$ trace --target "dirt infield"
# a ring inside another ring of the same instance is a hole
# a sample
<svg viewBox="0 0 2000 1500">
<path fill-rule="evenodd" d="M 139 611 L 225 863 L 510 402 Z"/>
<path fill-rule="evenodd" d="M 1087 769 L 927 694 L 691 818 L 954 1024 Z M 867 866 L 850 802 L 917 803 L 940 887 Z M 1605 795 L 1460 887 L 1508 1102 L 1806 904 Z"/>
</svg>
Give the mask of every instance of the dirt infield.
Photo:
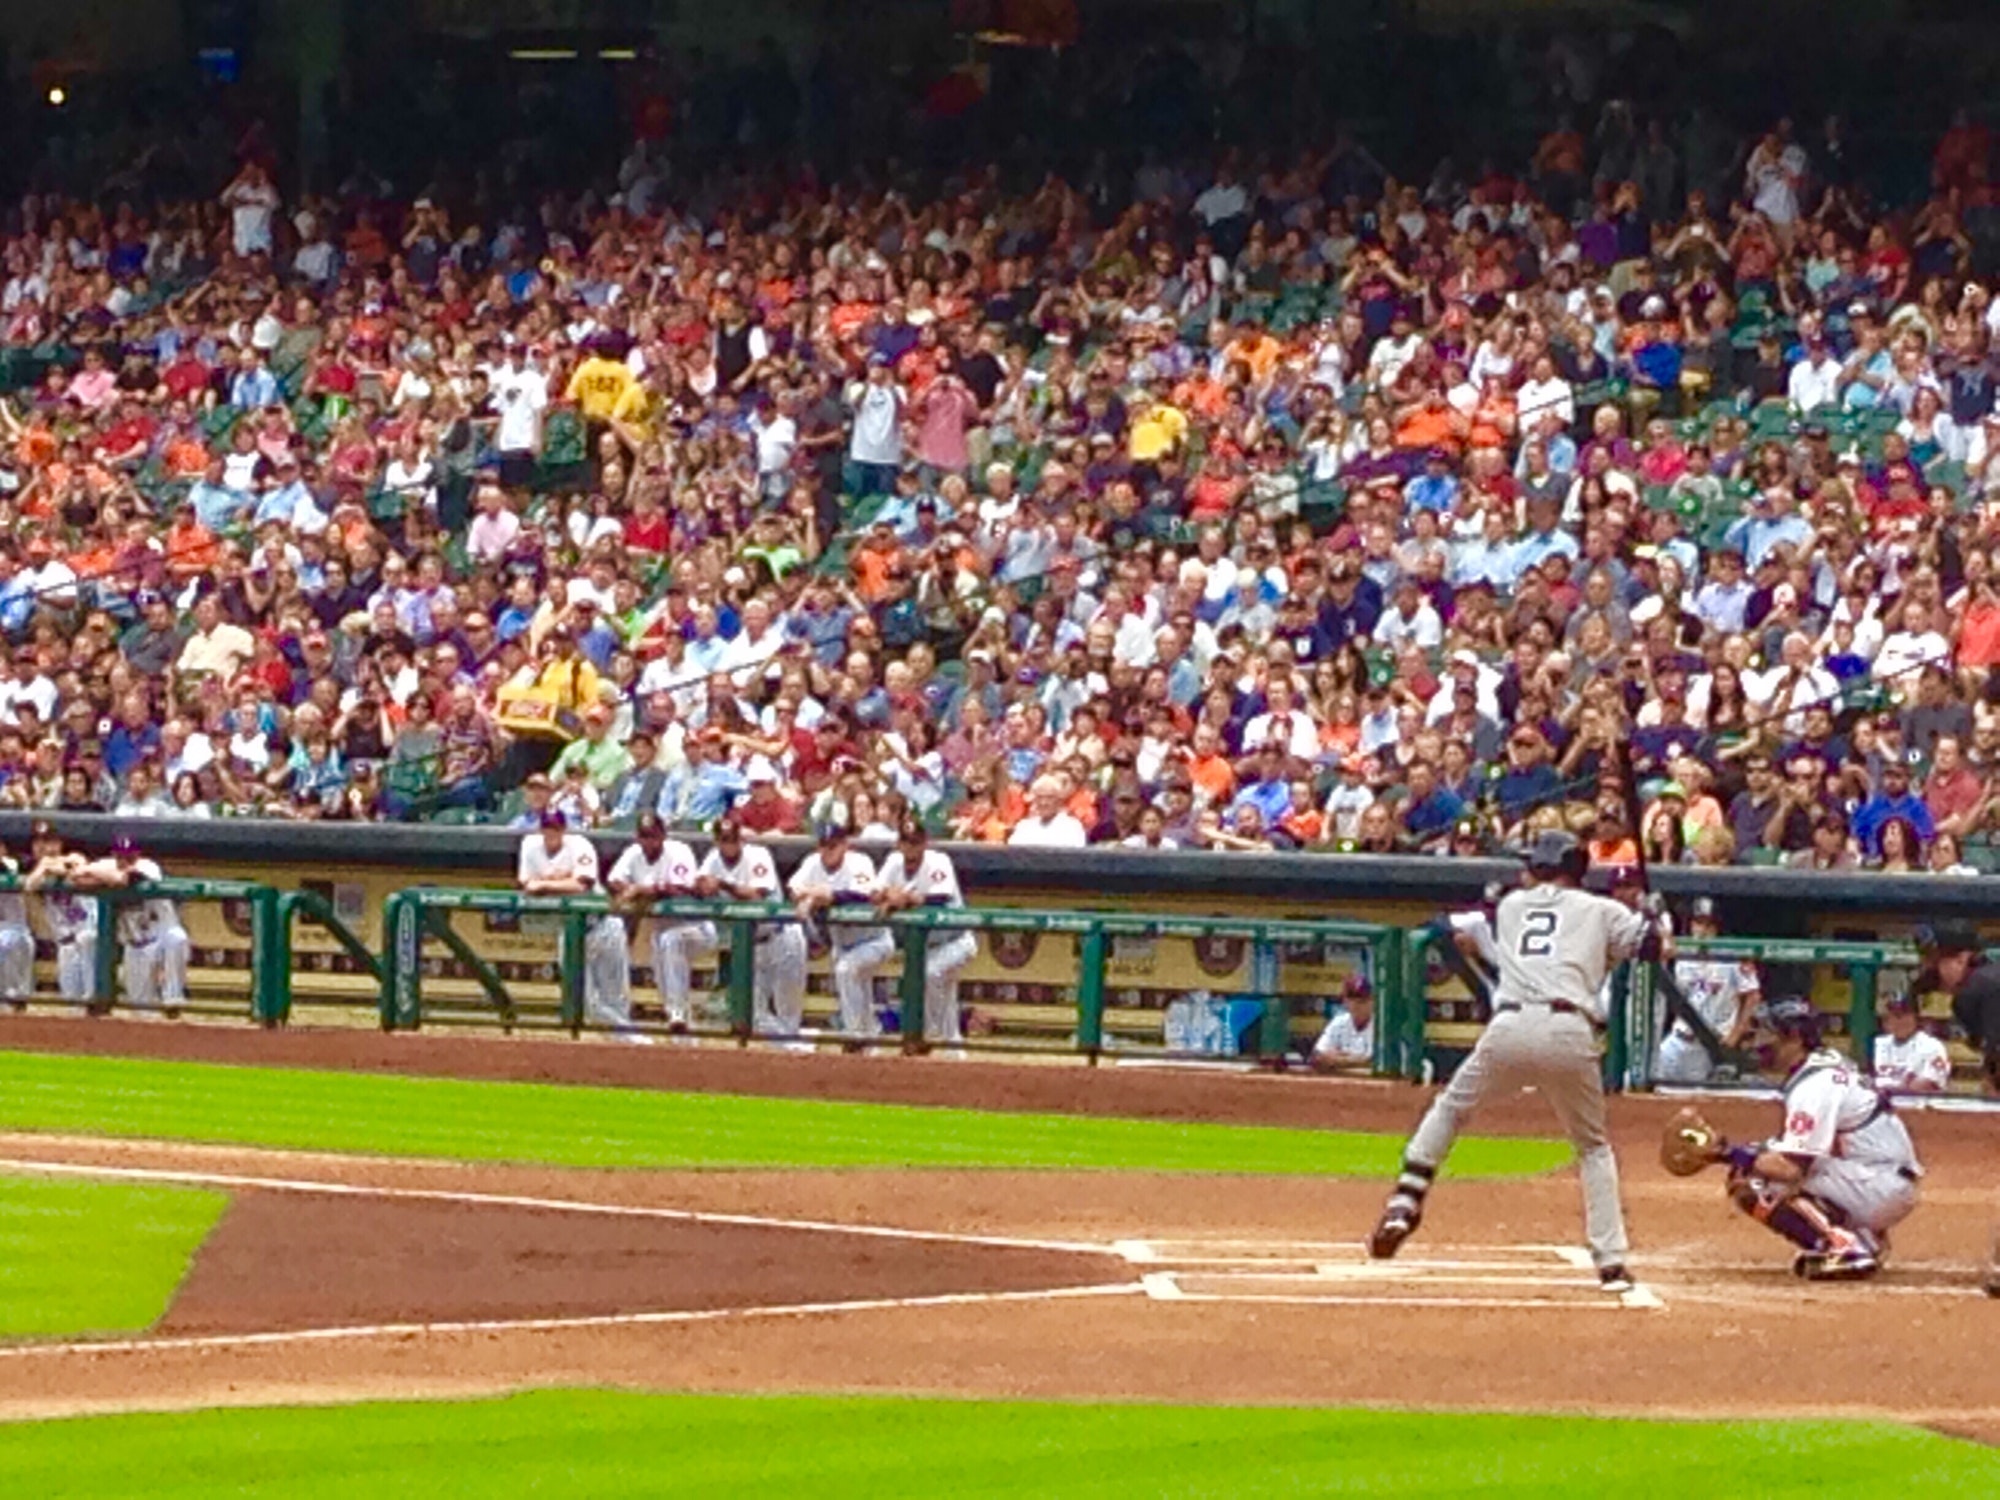
<svg viewBox="0 0 2000 1500">
<path fill-rule="evenodd" d="M 2000 1309 L 1975 1289 L 1997 1177 L 1992 1118 L 1920 1114 L 1911 1121 L 1932 1178 L 1879 1283 L 1815 1287 L 1791 1279 L 1783 1245 L 1723 1206 L 1718 1178 L 1667 1179 L 1652 1156 L 1665 1104 L 1621 1099 L 1613 1110 L 1643 1294 L 1610 1299 L 1577 1262 L 1578 1198 L 1572 1173 L 1505 1183 L 1442 1182 L 1423 1232 L 1390 1267 L 1369 1266 L 1355 1248 L 1379 1205 L 1380 1184 L 1313 1179 L 994 1171 L 606 1172 L 364 1159 L 152 1143 L 0 1135 L 0 1171 L 46 1168 L 212 1182 L 235 1200 L 159 1330 L 133 1341 L 0 1348 L 0 1417 L 119 1408 L 492 1391 L 561 1381 L 709 1390 L 888 1391 L 1043 1397 L 1337 1403 L 1665 1414 L 1881 1415 L 2000 1436 L 2000 1373 L 1990 1360 Z M 431 1073 L 639 1082 L 654 1086 L 1372 1128 L 1406 1127 L 1423 1097 L 1408 1087 L 1132 1070 L 1041 1069 L 888 1059 L 798 1058 L 489 1041 L 33 1023 L 0 1026 L 0 1042 Z M 1770 1104 L 1718 1109 L 1724 1128 L 1769 1128 Z M 1495 1113 L 1495 1128 L 1547 1128 L 1532 1099 Z"/>
</svg>

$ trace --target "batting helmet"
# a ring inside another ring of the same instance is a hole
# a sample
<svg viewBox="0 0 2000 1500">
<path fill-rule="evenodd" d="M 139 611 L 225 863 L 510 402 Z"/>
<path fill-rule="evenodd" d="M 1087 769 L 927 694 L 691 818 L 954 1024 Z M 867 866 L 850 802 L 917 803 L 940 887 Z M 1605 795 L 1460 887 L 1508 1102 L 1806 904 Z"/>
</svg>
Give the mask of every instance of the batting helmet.
<svg viewBox="0 0 2000 1500">
<path fill-rule="evenodd" d="M 1772 998 L 1759 1009 L 1757 1016 L 1760 1025 L 1774 1035 L 1795 1037 L 1810 1049 L 1818 1047 L 1821 1039 L 1821 1015 L 1808 999 L 1795 995 Z"/>
<path fill-rule="evenodd" d="M 1551 829 L 1539 833 L 1528 849 L 1526 860 L 1528 871 L 1539 876 L 1560 874 L 1580 881 L 1588 870 L 1588 853 L 1568 831 Z"/>
</svg>

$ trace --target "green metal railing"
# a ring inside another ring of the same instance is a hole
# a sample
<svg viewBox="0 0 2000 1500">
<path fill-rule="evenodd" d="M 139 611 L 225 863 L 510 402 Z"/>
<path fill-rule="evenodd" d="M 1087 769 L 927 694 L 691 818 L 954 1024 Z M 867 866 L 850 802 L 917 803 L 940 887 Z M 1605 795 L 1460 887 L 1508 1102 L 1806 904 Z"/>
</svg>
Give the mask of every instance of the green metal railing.
<svg viewBox="0 0 2000 1500">
<path fill-rule="evenodd" d="M 268 1027 L 281 1024 L 289 1010 L 290 978 L 289 952 L 282 941 L 279 917 L 279 892 L 271 887 L 241 881 L 173 878 L 114 887 L 49 883 L 31 890 L 21 875 L 0 875 L 0 890 L 32 896 L 44 893 L 66 895 L 93 902 L 96 931 L 91 992 L 86 1002 L 94 1009 L 108 1009 L 118 1001 L 118 966 L 121 950 L 116 931 L 120 907 L 151 900 L 239 903 L 246 909 L 249 932 L 249 978 L 247 1006 L 251 1018 Z M 190 994 L 181 1007 L 192 1012 L 237 1013 L 239 1006 Z M 32 1004 L 55 998 L 39 994 L 29 998 Z"/>
<path fill-rule="evenodd" d="M 1282 948 L 1296 944 L 1333 944 L 1366 952 L 1384 1014 L 1393 1013 L 1403 971 L 1402 930 L 1384 925 L 1334 920 L 1277 920 L 992 908 L 916 908 L 887 915 L 868 907 L 827 912 L 829 924 L 886 927 L 893 932 L 903 965 L 897 989 L 900 1037 L 880 1044 L 921 1048 L 925 955 L 931 937 L 942 930 L 1068 936 L 1076 942 L 1075 1025 L 1070 1048 L 1095 1061 L 1106 1049 L 1107 969 L 1114 939 L 1241 939 L 1249 945 L 1250 997 L 1262 1002 L 1255 1055 L 1266 1060 L 1280 1058 L 1290 1046 L 1291 1008 L 1278 986 Z M 574 1033 L 584 1030 L 583 951 L 589 924 L 613 909 L 602 896 L 530 896 L 508 891 L 409 887 L 391 897 L 386 907 L 381 1023 L 385 1030 L 411 1029 L 438 1017 L 424 1001 L 424 944 L 435 939 L 467 962 L 506 1024 L 528 1024 L 497 976 L 490 983 L 449 916 L 456 912 L 552 917 L 559 923 L 557 981 L 561 998 L 555 1024 Z M 712 921 L 727 935 L 727 1034 L 747 1043 L 753 1033 L 751 963 L 737 958 L 753 952 L 758 926 L 801 920 L 787 903 L 678 899 L 659 902 L 642 914 L 657 918 Z M 1378 1067 L 1389 1028 L 1377 1022 Z M 988 1043 L 991 1050 L 1023 1050 L 1027 1043 Z"/>
</svg>

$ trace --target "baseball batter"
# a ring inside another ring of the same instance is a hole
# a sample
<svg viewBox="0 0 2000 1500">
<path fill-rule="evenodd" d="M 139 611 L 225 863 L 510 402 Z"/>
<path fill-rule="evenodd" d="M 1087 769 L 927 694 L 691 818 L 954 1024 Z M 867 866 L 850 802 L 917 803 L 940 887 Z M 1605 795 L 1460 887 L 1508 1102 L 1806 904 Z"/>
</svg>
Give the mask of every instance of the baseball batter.
<svg viewBox="0 0 2000 1500">
<path fill-rule="evenodd" d="M 775 921 L 758 925 L 753 954 L 743 959 L 753 965 L 753 1027 L 758 1033 L 797 1039 L 802 1029 L 809 953 L 804 927 L 796 921 Z M 744 842 L 740 823 L 733 814 L 721 817 L 714 826 L 713 845 L 700 863 L 694 885 L 698 896 L 758 902 L 776 900 L 781 890 L 774 857 L 764 846 Z M 811 1043 L 797 1040 L 790 1044 L 809 1052 Z"/>
<path fill-rule="evenodd" d="M 1491 1020 L 1473 1051 L 1430 1107 L 1406 1147 L 1401 1174 L 1367 1246 L 1372 1257 L 1390 1258 L 1420 1223 L 1424 1201 L 1456 1138 L 1489 1093 L 1532 1085 L 1551 1104 L 1576 1150 L 1582 1183 L 1586 1237 L 1603 1288 L 1617 1293 L 1631 1290 L 1617 1164 L 1606 1130 L 1598 1040 L 1605 1024 L 1600 998 L 1610 968 L 1629 957 L 1671 957 L 1671 939 L 1640 911 L 1581 889 L 1588 856 L 1570 833 L 1551 830 L 1538 835 L 1527 856 L 1529 883 L 1500 899 L 1494 923 L 1499 972 Z"/>
<path fill-rule="evenodd" d="M 1915 994 L 1905 993 L 1888 996 L 1882 1003 L 1883 1032 L 1873 1040 L 1870 1068 L 1877 1088 L 1887 1093 L 1942 1093 L 1950 1083 L 1951 1063 L 1943 1041 L 1920 1027 Z"/>
<path fill-rule="evenodd" d="M 1859 1279 L 1875 1274 L 1888 1245 L 1888 1231 L 1915 1208 L 1922 1171 L 1906 1127 L 1872 1082 L 1841 1053 L 1820 1047 L 1820 1017 L 1808 999 L 1782 996 L 1761 1009 L 1758 1021 L 1772 1034 L 1775 1060 L 1785 1070 L 1782 1130 L 1765 1144 L 1724 1147 L 1722 1157 L 1730 1165 L 1729 1194 L 1736 1207 L 1799 1247 L 1793 1270 L 1815 1281 Z"/>
<path fill-rule="evenodd" d="M 874 901 L 878 884 L 877 871 L 867 856 L 850 847 L 846 829 L 830 822 L 819 830 L 816 849 L 794 871 L 789 885 L 801 922 L 816 923 L 829 908 L 867 905 Z M 886 928 L 845 923 L 828 924 L 828 939 L 833 951 L 833 978 L 842 1028 L 849 1050 L 859 1050 L 867 1039 L 881 1034 L 874 1008 L 873 976 L 894 956 L 894 941 Z"/>
<path fill-rule="evenodd" d="M 635 824 L 635 842 L 621 853 L 605 880 L 615 902 L 634 912 L 647 912 L 656 901 L 692 895 L 698 867 L 692 850 L 684 841 L 667 838 L 664 824 L 656 812 L 641 813 Z M 716 951 L 718 941 L 714 923 L 654 915 L 650 920 L 654 976 L 669 1027 L 674 1032 L 686 1032 L 691 1021 L 691 957 Z"/>
<path fill-rule="evenodd" d="M 927 832 L 919 820 L 907 816 L 899 826 L 897 848 L 886 857 L 878 877 L 878 904 L 885 912 L 914 907 L 963 908 L 965 904 L 953 862 L 947 854 L 929 847 Z M 958 995 L 958 975 L 977 953 L 977 939 L 971 931 L 942 931 L 932 933 L 926 948 L 923 1039 L 955 1047 L 963 1041 Z"/>
<path fill-rule="evenodd" d="M 1698 957 L 1683 957 L 1674 962 L 1673 975 L 1688 1003 L 1726 1047 L 1737 1047 L 1761 999 L 1761 981 L 1754 963 Z M 1687 1022 L 1676 1018 L 1659 1043 L 1654 1070 L 1655 1081 L 1688 1084 L 1706 1083 L 1716 1065 Z M 1714 937 L 1720 932 L 1714 900 L 1697 896 L 1690 908 L 1689 931 L 1696 937 Z"/>
</svg>

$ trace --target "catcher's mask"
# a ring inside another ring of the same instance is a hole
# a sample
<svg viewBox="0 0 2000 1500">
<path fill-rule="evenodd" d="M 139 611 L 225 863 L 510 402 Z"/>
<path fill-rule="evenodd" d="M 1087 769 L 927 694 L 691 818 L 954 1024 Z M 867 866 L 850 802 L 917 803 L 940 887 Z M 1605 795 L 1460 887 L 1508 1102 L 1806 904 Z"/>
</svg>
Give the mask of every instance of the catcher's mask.
<svg viewBox="0 0 2000 1500">
<path fill-rule="evenodd" d="M 1776 1066 L 1776 1043 L 1780 1037 L 1794 1038 L 1809 1052 L 1821 1046 L 1821 1015 L 1808 999 L 1794 995 L 1775 997 L 1758 1008 L 1754 1017 L 1756 1029 L 1754 1050 L 1761 1068 L 1770 1069 Z"/>
</svg>

